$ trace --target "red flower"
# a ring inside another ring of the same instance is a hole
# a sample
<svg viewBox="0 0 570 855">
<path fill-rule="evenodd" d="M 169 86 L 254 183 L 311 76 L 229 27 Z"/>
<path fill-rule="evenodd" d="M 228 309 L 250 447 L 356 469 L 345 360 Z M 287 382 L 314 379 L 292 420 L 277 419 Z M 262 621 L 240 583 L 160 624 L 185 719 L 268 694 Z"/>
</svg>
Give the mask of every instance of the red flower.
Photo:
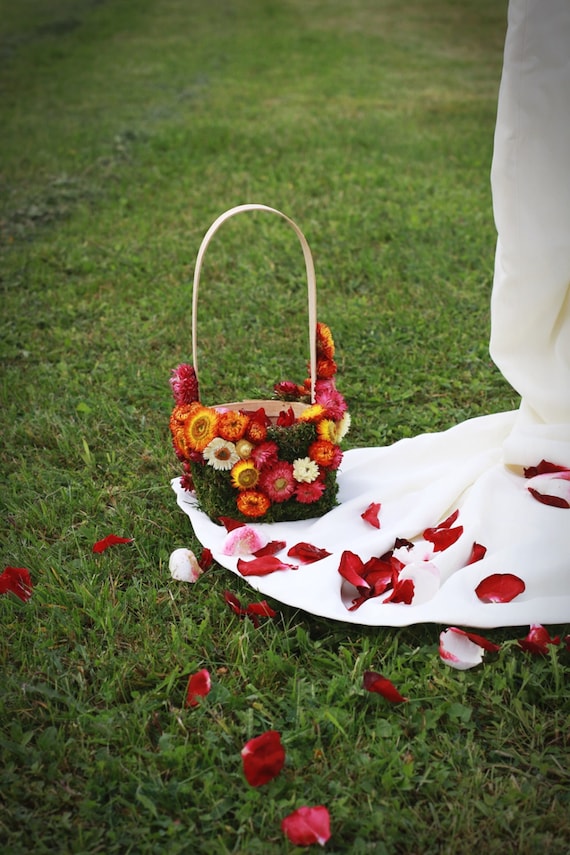
<svg viewBox="0 0 570 855">
<path fill-rule="evenodd" d="M 287 411 L 281 411 L 278 416 L 276 424 L 283 427 L 289 427 L 295 423 L 296 419 L 295 414 L 292 407 L 289 407 Z"/>
<path fill-rule="evenodd" d="M 524 581 L 515 575 L 507 573 L 503 574 L 497 573 L 484 578 L 479 584 L 475 590 L 477 596 L 483 603 L 504 603 L 509 602 L 522 593 L 523 593 L 526 587 Z"/>
<path fill-rule="evenodd" d="M 175 401 L 177 406 L 193 403 L 199 399 L 199 391 L 197 375 L 193 367 L 188 364 L 180 364 L 177 368 L 173 370 L 170 382 Z"/>
<path fill-rule="evenodd" d="M 199 705 L 198 698 L 207 696 L 211 688 L 211 679 L 208 669 L 203 669 L 189 677 L 185 706 L 195 707 Z"/>
<path fill-rule="evenodd" d="M 310 483 L 304 482 L 298 483 L 295 492 L 296 499 L 299 503 L 310 504 L 319 500 L 326 488 L 324 483 L 318 479 Z"/>
<path fill-rule="evenodd" d="M 547 630 L 541 624 L 531 624 L 529 634 L 523 639 L 518 640 L 518 645 L 524 650 L 534 655 L 546 655 L 548 652 L 548 645 L 556 645 L 560 644 L 560 637 L 558 636 L 551 638 Z"/>
<path fill-rule="evenodd" d="M 95 543 L 92 550 L 95 553 L 101 553 L 110 547 L 121 544 L 131 543 L 134 538 L 125 538 L 112 534 L 110 534 L 101 540 Z"/>
<path fill-rule="evenodd" d="M 296 570 L 298 566 L 285 563 L 275 556 L 270 555 L 255 558 L 251 560 L 238 559 L 237 568 L 241 575 L 245 577 L 254 576 L 265 576 L 277 571 L 292 569 Z"/>
<path fill-rule="evenodd" d="M 0 594 L 11 592 L 25 603 L 32 595 L 33 585 L 30 574 L 28 569 L 8 566 L 4 570 L 0 576 Z"/>
<path fill-rule="evenodd" d="M 249 740 L 245 745 L 241 752 L 244 774 L 249 784 L 254 787 L 262 786 L 277 776 L 285 764 L 285 751 L 281 743 L 280 732 L 269 730 L 259 736 Z"/>
<path fill-rule="evenodd" d="M 294 381 L 282 381 L 274 385 L 274 391 L 279 399 L 293 401 L 298 400 L 300 396 L 299 387 Z"/>
<path fill-rule="evenodd" d="M 298 809 L 283 819 L 281 825 L 282 830 L 292 844 L 296 846 L 306 846 L 317 843 L 323 846 L 330 838 L 330 816 L 327 807 L 321 805 L 312 807 L 303 806 Z"/>
<path fill-rule="evenodd" d="M 402 696 L 391 681 L 379 673 L 372 671 L 365 671 L 363 677 L 363 686 L 367 691 L 381 694 L 385 698 L 392 703 L 406 702 L 408 699 Z"/>
<path fill-rule="evenodd" d="M 295 558 L 304 564 L 312 563 L 320 560 L 332 554 L 323 548 L 316 547 L 309 543 L 301 542 L 288 549 L 287 555 Z"/>
<path fill-rule="evenodd" d="M 380 529 L 379 514 L 381 508 L 381 504 L 372 502 L 367 508 L 361 515 L 361 518 L 375 528 Z"/>
</svg>

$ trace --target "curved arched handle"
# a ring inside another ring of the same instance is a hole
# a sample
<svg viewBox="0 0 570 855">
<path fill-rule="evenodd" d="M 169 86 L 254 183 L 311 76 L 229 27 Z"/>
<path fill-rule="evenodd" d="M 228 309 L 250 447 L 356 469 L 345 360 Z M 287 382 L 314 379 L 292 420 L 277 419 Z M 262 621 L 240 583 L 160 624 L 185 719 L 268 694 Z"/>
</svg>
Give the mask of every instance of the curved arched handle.
<svg viewBox="0 0 570 855">
<path fill-rule="evenodd" d="M 197 354 L 197 309 L 200 275 L 204 256 L 209 243 L 214 234 L 225 221 L 238 213 L 246 211 L 264 211 L 276 214 L 283 218 L 293 228 L 299 239 L 304 255 L 307 279 L 308 295 L 310 370 L 311 392 L 311 399 L 314 403 L 317 365 L 316 352 L 316 335 L 317 321 L 316 298 L 316 280 L 313 259 L 309 246 L 304 235 L 295 222 L 279 210 L 264 205 L 251 203 L 234 207 L 226 211 L 215 220 L 206 233 L 199 248 L 196 260 L 193 283 L 192 308 L 192 357 L 194 369 L 198 377 Z"/>
</svg>

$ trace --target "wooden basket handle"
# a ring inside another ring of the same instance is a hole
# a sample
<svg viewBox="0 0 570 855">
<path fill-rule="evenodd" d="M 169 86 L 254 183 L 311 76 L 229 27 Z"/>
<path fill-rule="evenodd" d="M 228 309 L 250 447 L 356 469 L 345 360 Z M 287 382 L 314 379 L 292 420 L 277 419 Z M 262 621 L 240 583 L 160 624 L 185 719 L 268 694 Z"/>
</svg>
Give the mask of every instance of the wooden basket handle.
<svg viewBox="0 0 570 855">
<path fill-rule="evenodd" d="M 276 214 L 283 218 L 293 228 L 299 239 L 304 255 L 307 279 L 308 294 L 309 335 L 311 402 L 315 402 L 315 389 L 317 365 L 316 352 L 316 335 L 317 321 L 316 298 L 316 280 L 313 259 L 307 240 L 295 222 L 279 210 L 264 205 L 251 203 L 234 207 L 226 211 L 215 220 L 206 233 L 198 251 L 194 272 L 192 302 L 192 357 L 194 369 L 198 378 L 197 335 L 197 309 L 200 275 L 205 252 L 212 237 L 222 224 L 228 219 L 241 212 L 248 211 L 264 211 Z"/>
</svg>

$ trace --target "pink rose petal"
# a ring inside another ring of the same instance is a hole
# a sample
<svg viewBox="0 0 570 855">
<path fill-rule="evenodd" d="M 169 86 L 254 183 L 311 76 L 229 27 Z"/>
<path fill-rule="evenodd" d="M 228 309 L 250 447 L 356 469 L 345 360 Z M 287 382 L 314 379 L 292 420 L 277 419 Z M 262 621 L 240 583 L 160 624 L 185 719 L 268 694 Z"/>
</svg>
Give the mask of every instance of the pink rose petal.
<svg viewBox="0 0 570 855">
<path fill-rule="evenodd" d="M 286 563 L 274 556 L 263 556 L 249 560 L 238 559 L 237 568 L 241 575 L 245 577 L 254 576 L 265 576 L 277 571 L 288 570 L 297 570 L 299 566 Z"/>
<path fill-rule="evenodd" d="M 194 707 L 199 705 L 199 698 L 205 697 L 210 692 L 211 686 L 211 679 L 208 669 L 203 669 L 198 672 L 190 676 L 187 687 L 186 706 Z"/>
<path fill-rule="evenodd" d="M 381 694 L 386 699 L 392 703 L 406 702 L 408 699 L 403 697 L 391 681 L 378 672 L 370 671 L 365 671 L 363 675 L 363 686 L 367 691 Z"/>
<path fill-rule="evenodd" d="M 514 574 L 504 573 L 506 574 L 497 573 L 484 578 L 478 585 L 475 590 L 477 596 L 483 603 L 506 603 L 511 601 L 519 595 L 524 592 L 526 587 L 524 581 Z"/>
<path fill-rule="evenodd" d="M 379 514 L 381 508 L 381 504 L 372 502 L 367 508 L 361 515 L 361 518 L 375 528 L 380 529 Z"/>
<path fill-rule="evenodd" d="M 241 752 L 244 774 L 249 784 L 254 787 L 262 786 L 277 776 L 285 764 L 285 751 L 281 743 L 280 732 L 269 730 L 259 736 L 249 740 L 244 746 Z"/>
<path fill-rule="evenodd" d="M 92 550 L 95 553 L 101 553 L 110 547 L 117 545 L 130 543 L 133 542 L 133 538 L 128 538 L 120 537 L 114 534 L 110 534 L 94 544 Z"/>
<path fill-rule="evenodd" d="M 479 635 L 462 630 L 456 627 L 451 627 L 440 633 L 439 646 L 439 653 L 442 660 L 450 666 L 458 670 L 466 670 L 481 664 L 485 650 L 495 652 L 499 650 L 499 646 Z"/>
<path fill-rule="evenodd" d="M 327 807 L 321 805 L 312 807 L 305 806 L 301 807 L 283 819 L 281 825 L 282 830 L 292 844 L 296 846 L 307 846 L 317 843 L 323 846 L 330 838 L 330 816 Z"/>
<path fill-rule="evenodd" d="M 172 578 L 178 581 L 183 581 L 191 583 L 195 583 L 202 574 L 203 570 L 195 555 L 191 549 L 179 548 L 172 552 L 169 559 L 169 568 Z"/>
<path fill-rule="evenodd" d="M 254 528 L 248 525 L 244 525 L 235 528 L 229 531 L 224 541 L 222 549 L 222 554 L 227 555 L 250 555 L 255 553 L 267 545 L 267 538 L 261 534 Z"/>
</svg>

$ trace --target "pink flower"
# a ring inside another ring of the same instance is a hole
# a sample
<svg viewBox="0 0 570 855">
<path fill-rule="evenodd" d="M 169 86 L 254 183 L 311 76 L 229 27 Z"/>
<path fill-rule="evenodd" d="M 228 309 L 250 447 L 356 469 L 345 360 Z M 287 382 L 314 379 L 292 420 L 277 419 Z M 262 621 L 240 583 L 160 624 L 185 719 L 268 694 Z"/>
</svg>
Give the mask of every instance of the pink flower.
<svg viewBox="0 0 570 855">
<path fill-rule="evenodd" d="M 277 444 L 271 441 L 267 441 L 261 443 L 255 447 L 250 456 L 251 460 L 255 463 L 256 468 L 261 469 L 267 466 L 271 465 L 277 461 L 278 451 L 279 450 Z"/>
<path fill-rule="evenodd" d="M 290 498 L 293 494 L 295 490 L 295 482 L 293 476 L 293 467 L 291 463 L 285 461 L 281 461 L 262 470 L 259 482 L 259 488 L 274 502 L 283 502 Z"/>
<path fill-rule="evenodd" d="M 195 707 L 199 705 L 199 698 L 207 696 L 211 688 L 211 679 L 208 669 L 203 669 L 189 677 L 185 706 Z"/>
<path fill-rule="evenodd" d="M 381 694 L 385 698 L 392 703 L 406 702 L 408 699 L 402 696 L 391 681 L 378 672 L 370 671 L 365 671 L 363 677 L 363 686 L 367 691 Z"/>
<path fill-rule="evenodd" d="M 285 764 L 285 751 L 281 743 L 280 733 L 274 730 L 269 730 L 257 737 L 250 739 L 244 746 L 241 753 L 244 774 L 248 783 L 254 787 L 262 786 L 277 776 Z"/>
<path fill-rule="evenodd" d="M 283 400 L 290 400 L 294 401 L 299 400 L 300 394 L 298 385 L 292 381 L 282 381 L 274 385 L 274 392 L 276 393 L 277 397 Z"/>
<path fill-rule="evenodd" d="M 177 406 L 193 403 L 199 399 L 199 393 L 198 382 L 195 370 L 190 364 L 180 364 L 177 368 L 173 370 L 170 382 L 175 401 Z"/>
<path fill-rule="evenodd" d="M 440 658 L 448 665 L 458 670 L 467 670 L 481 663 L 484 651 L 496 652 L 500 649 L 499 645 L 493 643 L 479 635 L 455 627 L 451 627 L 440 633 L 439 648 Z"/>
<path fill-rule="evenodd" d="M 526 587 L 524 581 L 517 576 L 509 573 L 503 574 L 497 573 L 489 576 L 480 581 L 475 590 L 477 596 L 483 603 L 504 603 L 509 602 L 522 593 L 523 593 Z"/>
<path fill-rule="evenodd" d="M 558 636 L 551 638 L 547 630 L 541 624 L 531 624 L 529 634 L 523 639 L 518 640 L 518 645 L 524 650 L 534 655 L 546 655 L 548 652 L 548 645 L 556 645 L 560 644 L 560 637 Z"/>
<path fill-rule="evenodd" d="M 12 593 L 24 602 L 30 599 L 32 594 L 33 586 L 29 570 L 25 568 L 19 568 L 8 566 L 4 570 L 0 576 L 0 594 Z"/>
<path fill-rule="evenodd" d="M 298 502 L 309 504 L 319 500 L 325 490 L 325 485 L 321 480 L 316 480 L 312 482 L 301 482 L 297 484 L 295 495 Z"/>
<path fill-rule="evenodd" d="M 343 396 L 335 387 L 333 380 L 318 380 L 315 387 L 315 400 L 325 408 L 326 412 L 326 417 L 338 422 L 347 410 L 347 405 Z"/>
<path fill-rule="evenodd" d="M 248 525 L 243 525 L 234 529 L 228 533 L 225 539 L 222 550 L 222 554 L 227 555 L 246 555 L 255 553 L 267 545 L 267 538 L 262 535 L 252 527 Z"/>
<path fill-rule="evenodd" d="M 317 843 L 323 846 L 330 838 L 330 816 L 327 807 L 321 805 L 312 807 L 302 806 L 282 820 L 281 827 L 284 833 L 292 844 L 296 846 L 306 846 Z"/>
</svg>

